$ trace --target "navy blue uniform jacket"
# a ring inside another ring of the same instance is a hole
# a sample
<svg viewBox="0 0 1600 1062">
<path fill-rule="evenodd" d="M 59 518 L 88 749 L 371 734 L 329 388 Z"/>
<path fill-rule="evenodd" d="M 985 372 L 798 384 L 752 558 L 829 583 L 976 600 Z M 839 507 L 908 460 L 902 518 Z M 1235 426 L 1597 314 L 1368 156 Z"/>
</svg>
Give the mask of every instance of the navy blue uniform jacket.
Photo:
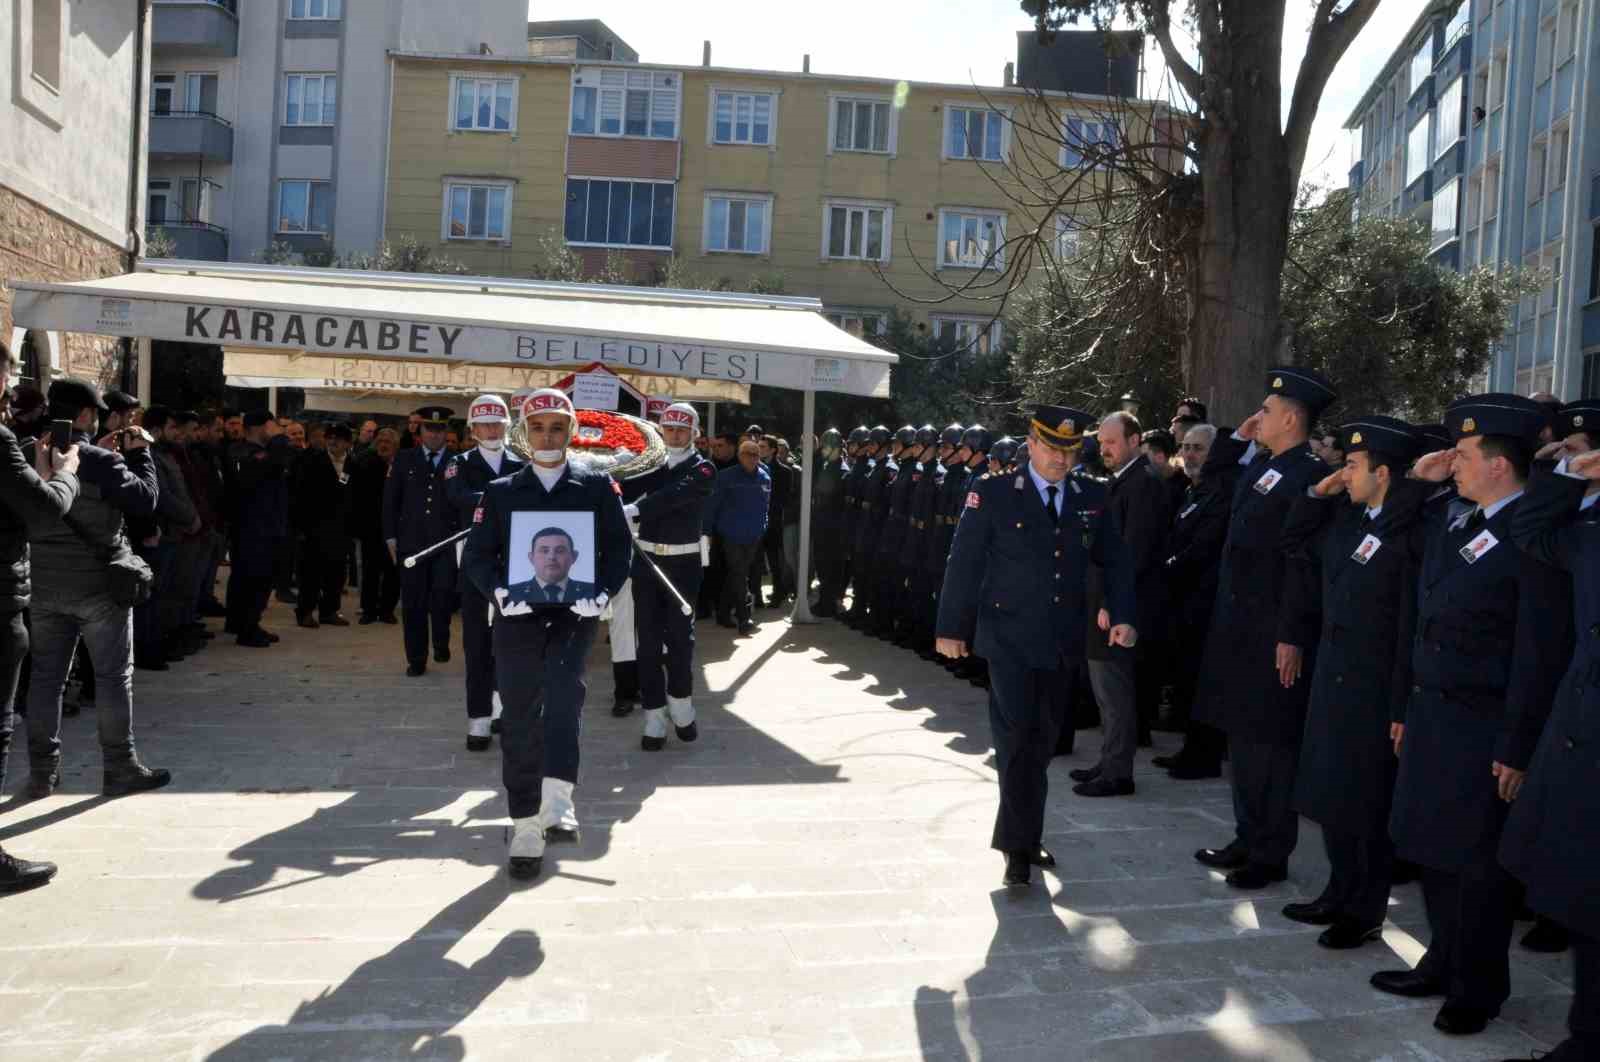
<svg viewBox="0 0 1600 1062">
<path fill-rule="evenodd" d="M 938 610 L 937 636 L 964 640 L 973 651 L 996 666 L 1003 664 L 1042 670 L 1059 670 L 1063 654 L 1068 660 L 1084 657 L 1087 622 L 1086 584 L 1091 563 L 1105 568 L 1106 606 L 1114 624 L 1135 624 L 1136 604 L 1131 560 L 1114 519 L 1107 514 L 1105 486 L 1078 476 L 1066 477 L 1059 524 L 1053 523 L 1026 469 L 1015 474 L 984 477 L 971 486 L 955 533 Z"/>
<path fill-rule="evenodd" d="M 475 445 L 470 451 L 457 454 L 450 461 L 444 473 L 444 487 L 446 500 L 454 510 L 457 529 L 470 527 L 474 512 L 481 502 L 483 491 L 493 479 L 514 475 L 526 463 L 512 454 L 509 449 L 502 451 L 501 471 L 497 474 L 484 458 Z M 470 585 L 463 570 L 460 575 L 458 589 L 465 590 Z"/>
<path fill-rule="evenodd" d="M 451 466 L 452 455 L 443 453 L 436 469 L 430 468 L 424 447 L 417 446 L 398 453 L 390 466 L 385 486 L 383 510 L 383 531 L 385 540 L 396 540 L 399 560 L 451 536 L 459 529 L 455 512 L 445 495 L 445 473 Z M 434 588 L 446 590 L 456 581 L 456 562 L 454 549 L 441 549 L 422 561 L 415 570 L 431 569 Z"/>
<path fill-rule="evenodd" d="M 657 544 L 685 545 L 698 542 L 702 532 L 705 511 L 718 471 L 712 462 L 695 454 L 674 467 L 664 464 L 646 475 L 628 480 L 625 493 L 633 495 L 639 514 L 639 537 L 642 541 Z"/>
</svg>

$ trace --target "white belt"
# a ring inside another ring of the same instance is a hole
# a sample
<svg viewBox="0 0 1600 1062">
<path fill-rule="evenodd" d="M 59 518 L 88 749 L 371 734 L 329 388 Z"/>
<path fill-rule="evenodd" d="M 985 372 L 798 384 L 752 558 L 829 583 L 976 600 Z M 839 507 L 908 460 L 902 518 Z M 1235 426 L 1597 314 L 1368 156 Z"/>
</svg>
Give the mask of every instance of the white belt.
<svg viewBox="0 0 1600 1062">
<path fill-rule="evenodd" d="M 643 551 L 659 556 L 683 556 L 700 553 L 701 549 L 700 543 L 674 544 L 660 544 L 639 540 L 638 545 Z"/>
</svg>

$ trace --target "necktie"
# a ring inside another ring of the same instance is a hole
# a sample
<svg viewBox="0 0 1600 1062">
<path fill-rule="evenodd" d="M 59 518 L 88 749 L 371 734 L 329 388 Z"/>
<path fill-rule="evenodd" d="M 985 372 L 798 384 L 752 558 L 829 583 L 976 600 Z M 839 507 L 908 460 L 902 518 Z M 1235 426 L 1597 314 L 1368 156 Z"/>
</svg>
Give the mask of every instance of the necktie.
<svg viewBox="0 0 1600 1062">
<path fill-rule="evenodd" d="M 558 584 L 550 584 L 545 587 L 545 594 L 547 602 L 559 602 L 560 588 Z"/>
<path fill-rule="evenodd" d="M 1469 532 L 1475 531 L 1483 527 L 1486 522 L 1486 517 L 1481 507 L 1473 510 L 1466 520 L 1465 529 Z"/>
<path fill-rule="evenodd" d="M 1049 485 L 1047 488 L 1047 510 L 1053 524 L 1059 524 L 1059 514 L 1057 508 L 1057 497 L 1059 489 L 1056 485 Z"/>
</svg>

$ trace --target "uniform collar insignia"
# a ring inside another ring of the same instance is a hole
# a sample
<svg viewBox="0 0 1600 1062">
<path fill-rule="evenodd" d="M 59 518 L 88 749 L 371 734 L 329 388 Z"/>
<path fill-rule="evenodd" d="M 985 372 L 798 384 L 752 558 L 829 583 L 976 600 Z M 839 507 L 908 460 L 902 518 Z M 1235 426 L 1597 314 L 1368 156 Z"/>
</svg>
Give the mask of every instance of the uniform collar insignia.
<svg viewBox="0 0 1600 1062">
<path fill-rule="evenodd" d="M 1018 475 L 1015 480 L 1014 486 L 1017 491 L 1022 491 L 1024 488 L 1024 478 L 1022 475 Z"/>
</svg>

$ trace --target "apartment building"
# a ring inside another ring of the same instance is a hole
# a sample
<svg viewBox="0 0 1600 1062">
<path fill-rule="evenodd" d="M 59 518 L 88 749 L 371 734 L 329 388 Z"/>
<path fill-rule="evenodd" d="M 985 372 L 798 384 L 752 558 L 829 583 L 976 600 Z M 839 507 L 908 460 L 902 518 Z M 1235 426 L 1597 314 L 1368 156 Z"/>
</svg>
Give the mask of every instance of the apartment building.
<svg viewBox="0 0 1600 1062">
<path fill-rule="evenodd" d="M 1349 177 L 1358 212 L 1413 217 L 1429 228 L 1434 257 L 1459 270 L 1524 266 L 1543 270 L 1549 278 L 1538 295 L 1522 300 L 1490 369 L 1489 386 L 1524 394 L 1549 390 L 1567 399 L 1600 395 L 1600 260 L 1595 251 L 1600 226 L 1600 0 L 1441 0 L 1427 5 L 1345 124 L 1358 135 L 1358 156 Z"/>
<path fill-rule="evenodd" d="M 142 110 L 134 101 L 144 78 L 148 0 L 15 0 L 0 18 L 0 51 L 8 67 L 0 116 L 0 279 L 66 283 L 124 273 L 140 243 L 145 125 Z M 17 381 L 43 387 L 53 375 L 72 374 L 95 379 L 105 386 L 131 386 L 125 375 L 134 365 L 135 344 L 104 336 L 29 329 L 14 321 L 10 283 L 0 283 L 0 334 L 18 359 Z"/>
<path fill-rule="evenodd" d="M 395 53 L 385 229 L 391 240 L 410 234 L 483 274 L 528 276 L 547 260 L 551 242 L 574 250 L 591 274 L 620 259 L 638 282 L 658 281 L 670 261 L 704 281 L 724 279 L 741 290 L 781 274 L 785 293 L 818 296 L 836 324 L 858 334 L 879 330 L 895 306 L 911 314 L 919 327 L 960 346 L 986 351 L 1004 340 L 987 283 L 1003 271 L 1005 233 L 1042 224 L 1070 236 L 1068 219 L 1029 217 L 1013 202 L 1016 180 L 1006 163 L 1021 154 L 1070 171 L 1096 146 L 1123 134 L 1110 114 L 1133 101 L 1057 91 L 1042 98 L 1014 85 L 937 84 L 787 71 L 730 69 L 711 66 L 708 45 L 704 64 L 688 67 L 550 54 L 517 58 Z M 1082 150 L 1063 148 L 1036 131 L 1063 128 Z"/>
<path fill-rule="evenodd" d="M 521 55 L 527 48 L 527 0 L 155 0 L 150 78 L 150 171 L 146 199 L 149 227 L 172 241 L 176 258 L 251 261 L 276 242 L 298 251 L 370 252 L 380 240 L 390 106 L 388 52 L 396 48 Z"/>
</svg>

